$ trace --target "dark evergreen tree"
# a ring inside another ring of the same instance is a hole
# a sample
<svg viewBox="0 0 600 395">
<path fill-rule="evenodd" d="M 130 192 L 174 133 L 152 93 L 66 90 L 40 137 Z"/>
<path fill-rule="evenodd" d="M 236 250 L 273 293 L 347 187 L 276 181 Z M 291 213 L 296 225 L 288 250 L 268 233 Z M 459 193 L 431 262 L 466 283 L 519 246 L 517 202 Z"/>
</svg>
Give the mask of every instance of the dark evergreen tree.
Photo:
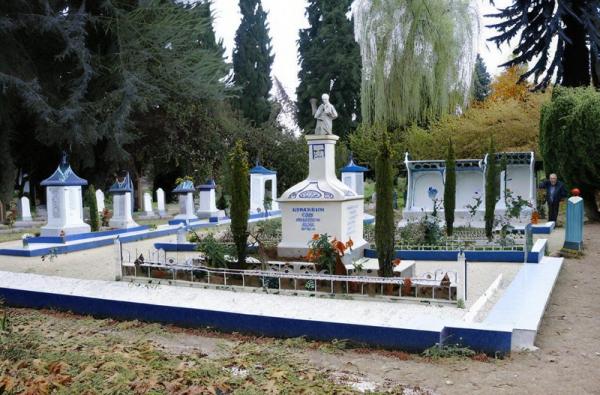
<svg viewBox="0 0 600 395">
<path fill-rule="evenodd" d="M 456 186 L 456 163 L 452 140 L 450 139 L 448 143 L 447 154 L 445 165 L 445 174 L 444 197 L 444 212 L 446 224 L 446 231 L 448 236 L 452 236 L 453 232 L 453 227 L 455 216 Z"/>
<path fill-rule="evenodd" d="M 499 168 L 495 151 L 495 145 L 493 137 L 490 140 L 490 145 L 488 149 L 487 156 L 485 191 L 485 211 L 484 215 L 486 235 L 490 241 L 493 236 L 493 232 L 495 217 L 495 208 L 497 201 L 497 197 L 499 190 Z"/>
<path fill-rule="evenodd" d="M 309 0 L 306 12 L 310 27 L 300 30 L 299 47 L 300 70 L 299 75 L 300 84 L 297 89 L 298 124 L 306 133 L 310 133 L 314 130 L 315 122 L 309 100 L 314 97 L 319 99 L 323 93 L 329 93 L 331 102 L 335 107 L 339 115 L 333 126 L 333 132 L 341 137 L 345 137 L 353 130 L 361 120 L 360 111 L 361 60 L 359 47 L 354 38 L 354 32 L 353 21 L 347 18 L 353 0 Z"/>
<path fill-rule="evenodd" d="M 94 185 L 90 185 L 87 190 L 85 198 L 88 207 L 90 211 L 90 223 L 91 231 L 95 232 L 99 230 L 100 226 L 100 220 L 98 210 L 97 202 L 95 193 L 96 191 Z"/>
<path fill-rule="evenodd" d="M 481 56 L 477 54 L 474 72 L 473 83 L 473 97 L 475 101 L 481 102 L 485 100 L 490 93 L 491 89 L 490 87 L 491 81 L 491 77 Z"/>
<path fill-rule="evenodd" d="M 246 262 L 248 231 L 248 224 L 250 204 L 249 199 L 249 174 L 248 155 L 242 142 L 238 140 L 235 145 L 229 157 L 230 171 L 230 180 L 229 191 L 231 196 L 230 209 L 231 224 L 230 226 L 236 248 L 238 261 L 238 268 L 246 269 Z"/>
<path fill-rule="evenodd" d="M 271 52 L 271 41 L 267 24 L 267 13 L 263 10 L 261 0 L 240 0 L 239 4 L 242 16 L 242 20 L 235 37 L 235 47 L 233 55 L 234 83 L 240 88 L 239 97 L 236 102 L 245 117 L 252 120 L 258 125 L 268 120 L 271 113 L 271 104 L 268 97 L 272 86 L 272 81 L 270 76 L 273 59 Z"/>
<path fill-rule="evenodd" d="M 393 276 L 393 269 L 392 262 L 395 252 L 394 247 L 395 225 L 394 221 L 393 194 L 394 189 L 393 185 L 394 177 L 393 163 L 392 159 L 393 155 L 389 134 L 385 132 L 382 134 L 375 168 L 376 174 L 376 182 L 375 191 L 377 195 L 375 226 L 375 237 L 379 266 L 379 275 L 385 277 L 389 277 Z"/>
<path fill-rule="evenodd" d="M 526 64 L 537 58 L 534 64 L 521 76 L 522 80 L 532 75 L 538 88 L 547 86 L 556 72 L 556 82 L 561 85 L 571 87 L 590 85 L 591 65 L 597 65 L 600 52 L 600 5 L 598 0 L 547 0 L 531 1 L 513 0 L 511 5 L 490 16 L 504 20 L 489 26 L 498 30 L 499 34 L 489 39 L 499 46 L 503 43 L 507 43 L 520 33 L 518 44 L 513 51 L 514 57 L 502 66 L 509 67 L 515 65 Z M 556 50 L 553 57 L 550 53 L 553 49 L 553 43 L 556 38 Z"/>
<path fill-rule="evenodd" d="M 546 174 L 555 173 L 571 187 L 580 189 L 586 210 L 586 216 L 591 220 L 600 220 L 596 196 L 600 193 L 600 91 L 592 88 L 568 88 L 556 87 L 552 93 L 552 100 L 542 107 L 540 123 L 540 152 L 543 157 Z"/>
</svg>

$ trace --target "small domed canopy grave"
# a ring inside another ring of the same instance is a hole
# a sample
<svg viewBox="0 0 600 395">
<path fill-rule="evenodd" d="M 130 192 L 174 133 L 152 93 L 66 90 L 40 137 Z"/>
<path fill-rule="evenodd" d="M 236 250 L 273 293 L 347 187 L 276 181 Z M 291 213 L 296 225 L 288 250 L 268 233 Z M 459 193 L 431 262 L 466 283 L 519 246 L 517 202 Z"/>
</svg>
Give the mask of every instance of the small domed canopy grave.
<svg viewBox="0 0 600 395">
<path fill-rule="evenodd" d="M 342 182 L 348 186 L 351 189 L 358 195 L 364 195 L 364 173 L 368 171 L 368 168 L 360 166 L 355 163 L 351 154 L 347 165 L 341 169 L 341 174 Z"/>
<path fill-rule="evenodd" d="M 277 172 L 262 166 L 257 159 L 255 166 L 249 171 L 250 175 L 250 213 L 256 213 L 268 211 L 278 211 L 279 207 L 276 201 L 277 197 Z M 266 200 L 270 203 L 270 207 L 265 207 Z M 267 183 L 270 183 L 270 194 L 268 192 Z"/>
<path fill-rule="evenodd" d="M 174 217 L 174 220 L 184 221 L 197 220 L 198 218 L 195 214 L 194 200 L 194 196 L 195 188 L 193 181 L 189 180 L 182 180 L 172 191 L 172 193 L 179 195 L 179 214 Z"/>
</svg>

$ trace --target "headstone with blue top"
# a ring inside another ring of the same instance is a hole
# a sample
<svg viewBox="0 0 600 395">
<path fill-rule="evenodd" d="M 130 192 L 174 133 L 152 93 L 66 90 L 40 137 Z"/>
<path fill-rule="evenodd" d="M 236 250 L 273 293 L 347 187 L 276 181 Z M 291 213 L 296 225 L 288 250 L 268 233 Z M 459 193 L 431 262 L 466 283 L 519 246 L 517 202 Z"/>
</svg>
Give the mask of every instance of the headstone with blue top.
<svg viewBox="0 0 600 395">
<path fill-rule="evenodd" d="M 184 179 L 173 189 L 172 193 L 178 195 L 179 203 L 179 213 L 173 218 L 176 220 L 185 220 L 185 221 L 198 219 L 194 212 L 194 199 L 193 194 L 195 190 L 193 181 Z"/>
<path fill-rule="evenodd" d="M 122 172 L 116 179 L 114 183 L 107 192 L 112 195 L 113 205 L 113 215 L 109 222 L 109 226 L 111 227 L 124 229 L 138 227 L 139 225 L 132 219 L 132 204 L 133 184 L 128 172 Z"/>
<path fill-rule="evenodd" d="M 198 186 L 199 192 L 199 207 L 196 213 L 199 218 L 208 218 L 216 222 L 220 217 L 224 217 L 224 212 L 216 207 L 216 182 L 212 179 L 208 179 L 205 183 Z"/>
<path fill-rule="evenodd" d="M 67 154 L 63 153 L 61 161 L 54 173 L 49 177 L 41 182 L 41 185 L 46 187 L 46 192 L 48 219 L 47 224 L 41 228 L 41 236 L 60 236 L 90 232 L 90 226 L 83 221 L 82 186 L 88 185 L 87 181 L 76 175 L 69 164 Z"/>
<path fill-rule="evenodd" d="M 368 171 L 368 168 L 358 165 L 354 162 L 352 154 L 347 165 L 341 169 L 341 175 L 342 181 L 358 195 L 364 195 L 364 173 Z"/>
</svg>

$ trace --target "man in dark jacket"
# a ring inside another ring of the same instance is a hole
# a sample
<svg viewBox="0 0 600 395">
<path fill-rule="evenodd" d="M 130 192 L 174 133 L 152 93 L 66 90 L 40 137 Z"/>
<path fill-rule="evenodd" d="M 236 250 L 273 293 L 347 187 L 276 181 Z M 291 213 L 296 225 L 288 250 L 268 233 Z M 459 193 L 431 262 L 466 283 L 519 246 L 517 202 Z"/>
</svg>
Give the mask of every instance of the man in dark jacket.
<svg viewBox="0 0 600 395">
<path fill-rule="evenodd" d="M 563 183 L 558 180 L 556 174 L 550 174 L 549 179 L 544 181 L 540 183 L 539 188 L 544 188 L 546 191 L 546 200 L 548 205 L 549 213 L 549 221 L 556 221 L 558 215 L 559 209 L 560 201 L 568 196 L 567 191 Z"/>
</svg>

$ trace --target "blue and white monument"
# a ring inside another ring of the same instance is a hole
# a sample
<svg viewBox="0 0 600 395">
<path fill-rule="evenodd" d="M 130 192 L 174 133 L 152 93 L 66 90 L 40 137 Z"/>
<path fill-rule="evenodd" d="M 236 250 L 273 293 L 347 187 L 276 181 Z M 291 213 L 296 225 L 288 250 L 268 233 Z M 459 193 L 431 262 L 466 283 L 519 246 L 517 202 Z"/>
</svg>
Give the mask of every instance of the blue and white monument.
<svg viewBox="0 0 600 395">
<path fill-rule="evenodd" d="M 113 205 L 113 214 L 109 222 L 110 227 L 125 229 L 137 227 L 140 226 L 132 219 L 132 202 L 133 184 L 128 172 L 124 172 L 119 178 L 118 176 L 115 182 L 107 192 L 112 195 Z"/>
<path fill-rule="evenodd" d="M 182 180 L 171 193 L 178 195 L 179 207 L 179 213 L 174 218 L 174 220 L 178 220 L 189 221 L 196 220 L 199 218 L 195 215 L 194 204 L 194 199 L 193 195 L 195 191 L 194 183 L 190 180 Z"/>
<path fill-rule="evenodd" d="M 565 240 L 563 248 L 567 249 L 581 251 L 583 247 L 584 210 L 584 201 L 578 194 L 567 199 L 566 224 Z"/>
<path fill-rule="evenodd" d="M 363 196 L 359 195 L 336 177 L 335 170 L 335 146 L 339 138 L 331 133 L 331 123 L 323 122 L 318 118 L 317 134 L 305 136 L 308 144 L 309 166 L 309 173 L 308 178 L 285 191 L 278 200 L 282 217 L 282 240 L 278 246 L 278 256 L 295 257 L 305 255 L 308 250 L 308 244 L 314 234 L 327 234 L 341 241 L 345 242 L 351 239 L 354 244 L 353 250 L 357 255 L 361 255 L 367 243 L 363 236 L 363 217 L 364 205 Z M 318 114 L 323 118 L 323 111 L 315 111 L 315 118 Z M 335 110 L 324 112 L 335 114 Z"/>
<path fill-rule="evenodd" d="M 355 164 L 352 156 L 351 155 L 349 162 L 346 166 L 341 169 L 341 174 L 342 182 L 350 188 L 358 195 L 364 195 L 364 173 L 368 171 L 368 168 Z"/>
<path fill-rule="evenodd" d="M 86 180 L 81 178 L 74 173 L 69 164 L 67 154 L 63 153 L 62 159 L 58 167 L 52 175 L 41 182 L 41 185 L 46 187 L 46 192 L 48 221 L 46 225 L 41 228 L 41 236 L 57 236 L 75 234 L 90 232 L 90 226 L 83 221 L 82 186 L 89 184 Z"/>
<path fill-rule="evenodd" d="M 277 201 L 277 172 L 266 168 L 257 161 L 256 166 L 250 169 L 250 210 L 251 214 L 265 213 L 265 211 L 278 211 L 279 207 Z M 270 193 L 266 193 L 269 189 L 266 185 L 270 184 Z M 268 202 L 270 203 L 270 207 L 268 207 Z M 267 202 L 267 208 L 265 205 Z"/>
<path fill-rule="evenodd" d="M 224 217 L 225 213 L 221 210 L 216 207 L 216 184 L 213 179 L 209 179 L 203 184 L 198 186 L 199 192 L 199 207 L 196 213 L 197 217 L 201 219 L 208 218 L 216 222 L 220 218 Z"/>
</svg>

